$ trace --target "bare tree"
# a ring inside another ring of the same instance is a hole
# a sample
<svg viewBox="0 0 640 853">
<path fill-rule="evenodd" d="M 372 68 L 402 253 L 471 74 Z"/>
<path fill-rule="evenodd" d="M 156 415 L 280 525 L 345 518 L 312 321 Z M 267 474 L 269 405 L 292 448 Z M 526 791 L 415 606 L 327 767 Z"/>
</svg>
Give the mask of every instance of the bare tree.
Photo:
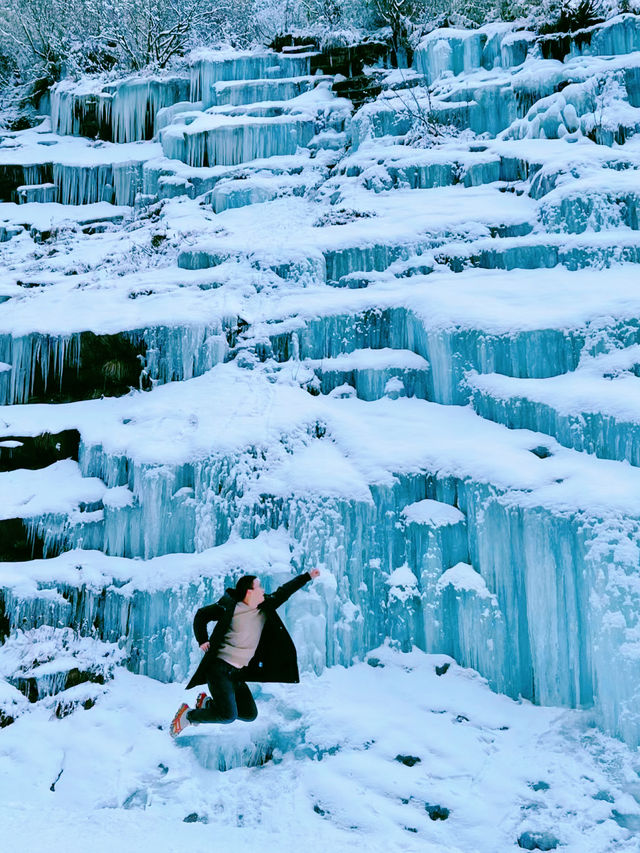
<svg viewBox="0 0 640 853">
<path fill-rule="evenodd" d="M 163 69 L 173 57 L 184 53 L 196 28 L 202 25 L 218 11 L 220 4 L 209 0 L 117 0 L 111 0 L 112 13 L 105 22 L 101 37 L 118 50 L 124 63 L 136 70 L 152 65 Z"/>
<path fill-rule="evenodd" d="M 410 49 L 410 42 L 409 38 L 413 28 L 413 21 L 425 5 L 421 0 L 366 0 L 375 20 L 390 27 L 392 38 L 392 46 L 396 56 L 398 66 L 407 66 Z"/>
<path fill-rule="evenodd" d="M 107 70 L 115 66 L 128 70 L 139 70 L 148 66 L 163 68 L 198 40 L 220 41 L 247 38 L 251 30 L 253 0 L 0 0 L 0 52 L 15 58 L 24 83 L 47 85 L 64 76 Z"/>
</svg>

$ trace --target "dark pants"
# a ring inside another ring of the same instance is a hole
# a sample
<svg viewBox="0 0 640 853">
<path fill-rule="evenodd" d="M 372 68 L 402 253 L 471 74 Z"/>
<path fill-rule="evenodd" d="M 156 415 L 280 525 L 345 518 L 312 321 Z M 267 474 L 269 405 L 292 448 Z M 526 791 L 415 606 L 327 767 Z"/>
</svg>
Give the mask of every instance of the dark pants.
<svg viewBox="0 0 640 853">
<path fill-rule="evenodd" d="M 192 709 L 187 714 L 187 719 L 192 723 L 230 723 L 237 719 L 245 721 L 252 721 L 256 719 L 258 713 L 254 699 L 248 686 L 239 676 L 240 670 L 217 657 L 211 665 L 208 677 L 208 685 L 212 698 L 207 700 L 204 706 L 200 709 Z"/>
</svg>

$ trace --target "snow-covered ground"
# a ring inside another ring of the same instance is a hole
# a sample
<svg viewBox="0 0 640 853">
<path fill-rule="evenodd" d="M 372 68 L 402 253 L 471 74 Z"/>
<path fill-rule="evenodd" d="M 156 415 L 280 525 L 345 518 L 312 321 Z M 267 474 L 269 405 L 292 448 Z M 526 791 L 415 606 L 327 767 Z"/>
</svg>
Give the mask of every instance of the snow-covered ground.
<svg viewBox="0 0 640 853">
<path fill-rule="evenodd" d="M 259 716 L 255 722 L 187 728 L 174 743 L 167 735 L 168 719 L 185 695 L 178 684 L 166 684 L 122 671 L 100 691 L 94 708 L 51 721 L 51 709 L 34 708 L 1 733 L 0 812 L 5 838 L 46 838 L 48 849 L 58 851 L 109 850 L 116 841 L 120 850 L 203 851 L 224 846 L 236 850 L 297 850 L 428 851 L 495 853 L 526 848 L 527 837 L 554 843 L 569 853 L 608 853 L 637 850 L 638 810 L 638 760 L 623 745 L 599 732 L 586 712 L 537 707 L 492 693 L 481 678 L 442 656 L 395 652 L 384 646 L 371 652 L 367 663 L 331 668 L 320 677 L 304 676 L 300 685 L 267 685 L 257 693 Z M 237 757 L 254 753 L 265 763 L 250 767 L 233 766 Z M 222 760 L 233 765 L 225 773 L 213 768 Z M 452 663 L 444 675 L 436 676 L 436 667 Z"/>
</svg>

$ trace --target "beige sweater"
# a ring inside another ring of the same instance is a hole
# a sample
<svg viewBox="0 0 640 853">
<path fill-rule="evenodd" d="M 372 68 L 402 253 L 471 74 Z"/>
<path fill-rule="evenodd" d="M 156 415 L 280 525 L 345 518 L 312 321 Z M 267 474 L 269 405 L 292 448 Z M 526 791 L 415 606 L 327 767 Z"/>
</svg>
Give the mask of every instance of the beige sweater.
<svg viewBox="0 0 640 853">
<path fill-rule="evenodd" d="M 265 620 L 265 614 L 256 608 L 252 608 L 243 602 L 236 603 L 236 605 L 229 629 L 226 634 L 217 656 L 234 667 L 241 668 L 247 665 L 254 655 L 260 639 Z"/>
</svg>

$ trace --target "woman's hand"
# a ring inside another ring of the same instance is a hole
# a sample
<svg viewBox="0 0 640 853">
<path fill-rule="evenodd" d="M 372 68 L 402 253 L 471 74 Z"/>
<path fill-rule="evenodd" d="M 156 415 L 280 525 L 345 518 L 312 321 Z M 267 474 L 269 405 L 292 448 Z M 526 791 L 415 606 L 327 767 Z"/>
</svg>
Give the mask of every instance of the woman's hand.
<svg viewBox="0 0 640 853">
<path fill-rule="evenodd" d="M 210 643 L 208 641 L 200 645 L 200 649 L 204 652 L 208 652 L 208 651 L 210 647 Z"/>
<path fill-rule="evenodd" d="M 314 568 L 309 573 L 312 579 L 314 579 L 318 577 L 320 573 L 320 569 Z"/>
</svg>

